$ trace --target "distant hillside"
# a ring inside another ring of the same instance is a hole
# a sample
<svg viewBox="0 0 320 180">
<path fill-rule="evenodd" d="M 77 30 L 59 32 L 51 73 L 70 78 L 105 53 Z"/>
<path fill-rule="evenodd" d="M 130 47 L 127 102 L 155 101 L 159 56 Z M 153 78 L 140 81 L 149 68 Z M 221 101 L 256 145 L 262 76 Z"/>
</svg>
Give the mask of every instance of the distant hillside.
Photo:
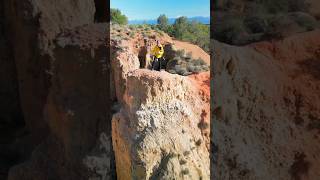
<svg viewBox="0 0 320 180">
<path fill-rule="evenodd" d="M 157 24 L 157 19 L 150 19 L 148 20 L 129 20 L 129 24 Z M 204 24 L 209 24 L 210 22 L 210 17 L 209 17 L 195 16 L 197 17 L 192 17 L 188 18 L 190 22 L 194 20 Z M 176 18 L 170 18 L 168 19 L 170 24 L 173 24 L 175 22 Z"/>
</svg>

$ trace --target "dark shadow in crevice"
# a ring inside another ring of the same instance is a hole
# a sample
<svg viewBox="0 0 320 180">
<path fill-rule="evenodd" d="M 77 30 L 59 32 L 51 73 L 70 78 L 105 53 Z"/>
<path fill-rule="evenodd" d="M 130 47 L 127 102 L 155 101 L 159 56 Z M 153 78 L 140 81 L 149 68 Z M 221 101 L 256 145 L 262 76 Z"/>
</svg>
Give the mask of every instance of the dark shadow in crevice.
<svg viewBox="0 0 320 180">
<path fill-rule="evenodd" d="M 147 48 L 148 47 L 144 46 L 139 50 L 139 52 L 138 56 L 140 64 L 140 68 L 146 68 L 146 60 Z"/>
<path fill-rule="evenodd" d="M 108 6 L 108 1 L 106 0 L 95 0 L 94 3 L 95 1 L 95 6 L 96 10 L 95 15 L 95 22 L 107 22 L 108 20 L 108 16 L 107 11 L 109 7 Z"/>
<path fill-rule="evenodd" d="M 16 143 L 19 138 L 25 136 L 25 123 L 20 103 L 19 88 L 18 83 L 16 66 L 15 62 L 13 49 L 9 41 L 9 37 L 6 33 L 6 27 L 4 9 L 4 3 L 3 0 L 0 4 L 0 82 L 1 86 L 0 91 L 0 155 L 0 179 L 6 179 L 10 168 L 15 165 L 23 161 L 24 158 L 22 154 L 22 150 L 16 147 Z"/>
</svg>

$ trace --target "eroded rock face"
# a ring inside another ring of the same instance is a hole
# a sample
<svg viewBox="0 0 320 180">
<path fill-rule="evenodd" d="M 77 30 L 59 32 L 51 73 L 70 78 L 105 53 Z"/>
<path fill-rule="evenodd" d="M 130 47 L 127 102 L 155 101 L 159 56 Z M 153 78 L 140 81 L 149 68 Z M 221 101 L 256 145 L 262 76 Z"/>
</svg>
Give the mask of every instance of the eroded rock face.
<svg viewBox="0 0 320 180">
<path fill-rule="evenodd" d="M 320 8 L 320 2 L 316 0 L 306 0 L 307 4 L 308 2 L 310 6 L 310 13 L 316 17 L 317 17 L 318 21 L 320 18 L 320 10 L 319 12 Z"/>
<path fill-rule="evenodd" d="M 111 60 L 112 71 L 113 83 L 115 84 L 111 84 L 113 90 L 115 94 L 116 98 L 119 102 L 123 102 L 126 85 L 127 76 L 128 72 L 138 69 L 139 69 L 140 65 L 138 57 L 131 52 L 130 53 L 131 48 L 122 44 L 121 44 L 114 47 L 113 45 L 111 48 L 111 55 L 112 59 Z"/>
<path fill-rule="evenodd" d="M 11 148 L 17 150 L 20 160 L 29 160 L 10 169 L 9 179 L 85 179 L 97 177 L 110 178 L 110 160 L 111 144 L 109 135 L 111 130 L 110 119 L 107 114 L 108 110 L 105 105 L 108 101 L 108 83 L 106 69 L 106 48 L 107 24 L 84 26 L 82 25 L 94 23 L 95 6 L 94 1 L 75 1 L 71 0 L 45 1 L 28 1 L 5 0 L 3 4 L 7 36 L 13 51 L 13 57 L 17 70 L 17 75 L 22 112 L 27 126 Z"/>
<path fill-rule="evenodd" d="M 112 124 L 112 139 L 115 155 L 118 179 L 188 179 L 209 179 L 209 136 L 208 132 L 209 128 L 203 128 L 202 124 L 208 125 L 209 120 L 208 109 L 209 105 L 208 94 L 204 95 L 208 98 L 203 98 L 200 94 L 198 87 L 191 77 L 184 77 L 177 75 L 170 74 L 164 71 L 161 72 L 144 69 L 139 69 L 140 65 L 139 60 L 133 49 L 123 41 L 119 45 L 114 47 L 112 64 L 116 95 L 120 105 L 120 110 L 113 115 Z"/>
<path fill-rule="evenodd" d="M 120 179 L 151 179 L 159 177 L 197 179 L 201 177 L 204 179 L 209 179 L 209 155 L 208 150 L 205 144 L 205 139 L 202 135 L 198 125 L 201 118 L 201 112 L 194 107 L 201 107 L 201 102 L 197 96 L 193 97 L 192 85 L 188 80 L 177 75 L 170 75 L 166 72 L 152 72 L 148 70 L 137 70 L 128 74 L 127 86 L 125 94 L 125 103 L 123 108 L 113 118 L 113 144 L 116 155 L 117 175 Z"/>
<path fill-rule="evenodd" d="M 43 118 L 43 110 L 49 92 L 51 73 L 50 75 L 51 64 L 53 60 L 52 51 L 55 46 L 53 42 L 57 35 L 67 29 L 71 29 L 75 27 L 94 22 L 94 16 L 95 10 L 93 1 L 76 1 L 70 0 L 66 1 L 62 0 L 55 1 L 29 0 L 22 2 L 18 0 L 5 0 L 4 5 L 8 36 L 12 45 L 17 71 L 17 76 L 19 83 L 19 89 L 21 101 L 21 106 L 26 124 L 27 128 L 33 134 L 32 138 L 35 144 L 39 143 L 47 136 L 48 128 Z"/>
<path fill-rule="evenodd" d="M 212 91 L 212 145 L 211 149 L 213 165 L 211 171 L 213 179 L 315 179 L 319 176 L 319 143 L 319 131 L 318 127 L 320 114 L 319 77 L 319 45 L 320 30 L 300 34 L 275 42 L 264 42 L 256 43 L 246 47 L 234 47 L 213 41 L 214 49 Z"/>
<path fill-rule="evenodd" d="M 108 85 L 109 73 L 107 65 L 106 41 L 107 33 L 107 24 L 94 24 L 90 25 L 85 25 L 65 32 L 57 37 L 55 47 L 52 56 L 54 60 L 51 65 L 49 71 L 51 75 L 49 92 L 46 101 L 44 113 L 44 118 L 50 130 L 48 137 L 34 152 L 30 160 L 13 168 L 10 172 L 9 179 L 22 179 L 30 177 L 32 179 L 92 179 L 97 178 L 104 179 L 108 179 L 112 178 L 112 164 L 111 166 L 112 157 L 110 133 L 111 129 L 110 118 L 110 109 L 108 105 L 109 86 Z"/>
</svg>

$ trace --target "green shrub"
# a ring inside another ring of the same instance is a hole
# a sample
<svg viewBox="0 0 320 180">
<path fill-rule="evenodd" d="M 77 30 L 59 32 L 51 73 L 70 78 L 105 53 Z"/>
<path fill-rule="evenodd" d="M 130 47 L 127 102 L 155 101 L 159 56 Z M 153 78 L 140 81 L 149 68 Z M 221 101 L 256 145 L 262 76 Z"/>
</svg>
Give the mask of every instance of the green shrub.
<svg viewBox="0 0 320 180">
<path fill-rule="evenodd" d="M 169 73 L 173 74 L 177 74 L 175 70 L 172 69 L 168 71 Z"/>
<path fill-rule="evenodd" d="M 136 33 L 132 32 L 129 34 L 130 38 L 134 38 L 135 34 Z"/>
<path fill-rule="evenodd" d="M 294 12 L 296 13 L 290 13 L 289 16 L 300 26 L 306 29 L 307 30 L 314 30 L 319 24 L 319 23 L 315 18 L 310 15 L 306 13 L 298 12 Z"/>
<path fill-rule="evenodd" d="M 182 75 L 187 72 L 188 72 L 186 68 L 184 66 L 180 65 L 175 65 L 174 70 L 178 73 L 176 74 Z"/>
<path fill-rule="evenodd" d="M 228 0 L 224 3 L 219 3 L 215 8 L 215 14 L 214 16 L 215 20 L 213 25 L 213 38 L 222 42 L 235 45 L 243 45 L 258 41 L 273 39 L 281 39 L 290 34 L 289 32 L 296 33 L 315 29 L 319 27 L 319 24 L 314 22 L 316 18 L 306 14 L 310 12 L 310 5 L 307 0 L 257 0 L 241 1 L 240 4 L 235 1 Z M 239 5 L 243 6 L 240 11 Z M 298 25 L 298 26 L 293 22 L 294 20 Z M 289 28 L 297 28 L 295 29 L 287 29 Z M 296 14 L 293 17 L 292 14 Z"/>
<path fill-rule="evenodd" d="M 186 55 L 187 60 L 188 59 L 191 59 L 192 57 L 192 52 L 188 52 Z"/>
<path fill-rule="evenodd" d="M 195 72 L 195 66 L 192 64 L 188 64 L 187 69 L 188 67 L 188 71 L 193 72 Z"/>
<path fill-rule="evenodd" d="M 309 9 L 309 5 L 306 0 L 264 0 L 252 0 L 252 2 L 257 4 L 261 6 L 263 8 L 267 10 L 267 13 L 273 14 L 280 13 L 295 12 L 300 11 L 307 12 Z M 256 8 L 259 10 L 261 10 L 261 8 Z M 255 10 L 257 11 L 255 12 L 261 12 L 259 11 Z"/>
<path fill-rule="evenodd" d="M 243 34 L 247 33 L 243 21 L 243 19 L 236 17 L 229 17 L 231 18 L 226 18 L 221 24 L 217 24 L 213 34 L 214 38 L 222 42 L 225 42 L 231 44 L 239 38 L 239 36 L 243 35 Z"/>
<path fill-rule="evenodd" d="M 159 16 L 157 20 L 158 26 L 159 28 L 163 30 L 166 29 L 169 24 L 168 19 L 166 16 L 166 15 L 163 14 Z"/>
<path fill-rule="evenodd" d="M 185 57 L 184 60 L 188 63 L 192 62 L 193 61 L 192 58 Z"/>
<path fill-rule="evenodd" d="M 244 19 L 244 24 L 248 30 L 252 33 L 261 33 L 266 32 L 267 26 L 268 26 L 266 18 L 262 16 L 249 16 Z"/>
<path fill-rule="evenodd" d="M 143 29 L 146 31 L 152 30 L 150 28 L 150 27 L 148 27 L 148 26 Z"/>
<path fill-rule="evenodd" d="M 181 75 L 185 76 L 188 72 L 186 68 L 180 68 L 182 69 L 177 69 L 177 73 L 180 75 Z"/>
<path fill-rule="evenodd" d="M 205 70 L 210 67 L 206 64 L 205 65 L 201 65 L 201 67 L 204 71 Z"/>
<path fill-rule="evenodd" d="M 305 0 L 291 0 L 289 1 L 288 2 L 288 8 L 289 12 L 295 12 L 299 11 L 304 12 L 308 12 L 310 8 L 310 4 L 307 4 L 309 3 Z"/>
<path fill-rule="evenodd" d="M 161 31 L 161 30 L 157 28 L 155 29 L 154 30 L 158 33 L 162 32 Z"/>
<path fill-rule="evenodd" d="M 119 24 L 127 24 L 128 22 L 128 18 L 124 15 L 123 15 L 119 9 L 115 9 L 111 8 L 110 13 L 111 22 Z"/>
<path fill-rule="evenodd" d="M 187 55 L 186 55 L 184 50 L 177 50 L 176 49 L 174 58 L 169 60 L 167 64 L 166 70 L 171 73 L 187 76 L 191 74 L 209 70 L 209 68 L 205 61 L 202 59 L 201 58 L 197 59 L 192 59 L 192 55 L 191 52 L 187 53 Z M 174 47 L 166 47 L 171 50 Z"/>
<path fill-rule="evenodd" d="M 150 25 L 150 27 L 152 30 L 156 30 L 157 28 L 157 26 L 155 25 Z"/>
<path fill-rule="evenodd" d="M 181 67 L 182 68 L 180 64 L 176 64 L 174 67 L 177 71 L 177 73 L 180 69 L 181 71 Z"/>
<path fill-rule="evenodd" d="M 194 72 L 198 73 L 202 71 L 201 67 L 197 66 L 195 66 Z"/>
<path fill-rule="evenodd" d="M 183 76 L 187 76 L 193 74 L 193 72 L 188 71 L 182 74 Z"/>
<path fill-rule="evenodd" d="M 133 25 L 129 25 L 129 29 L 131 30 L 135 30 L 135 26 Z"/>
<path fill-rule="evenodd" d="M 183 49 L 179 50 L 177 50 L 176 53 L 177 56 L 180 57 L 184 57 L 185 55 L 185 50 Z"/>
<path fill-rule="evenodd" d="M 288 0 L 264 0 L 263 3 L 266 8 L 267 9 L 269 13 L 273 13 L 288 12 L 289 8 L 289 4 Z"/>
<path fill-rule="evenodd" d="M 194 64 L 198 66 L 203 65 L 205 65 L 206 64 L 204 60 L 200 58 L 195 60 L 194 59 Z"/>
<path fill-rule="evenodd" d="M 198 22 L 189 22 L 187 18 L 188 17 L 180 17 L 175 20 L 174 24 L 169 24 L 166 15 L 162 14 L 163 15 L 160 15 L 158 19 L 158 24 L 153 28 L 161 35 L 159 36 L 163 36 L 163 32 L 178 39 L 181 40 L 190 42 L 199 46 L 207 52 L 209 52 L 210 36 L 210 26 L 208 25 L 202 24 Z M 164 32 L 157 31 L 157 29 L 158 29 Z"/>
<path fill-rule="evenodd" d="M 151 32 L 149 31 L 147 31 L 143 33 L 143 36 L 148 38 L 151 37 Z"/>
<path fill-rule="evenodd" d="M 173 71 L 175 75 L 176 74 L 175 67 L 176 64 L 177 66 L 177 60 L 173 59 L 169 60 L 168 61 L 166 67 L 166 71 L 170 72 L 168 73 L 173 73 Z"/>
</svg>

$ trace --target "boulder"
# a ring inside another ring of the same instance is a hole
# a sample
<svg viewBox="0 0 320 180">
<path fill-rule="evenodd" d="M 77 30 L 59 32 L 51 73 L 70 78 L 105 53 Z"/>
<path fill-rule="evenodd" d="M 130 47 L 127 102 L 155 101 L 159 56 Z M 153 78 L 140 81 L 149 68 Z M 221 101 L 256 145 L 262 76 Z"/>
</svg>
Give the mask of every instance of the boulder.
<svg viewBox="0 0 320 180">
<path fill-rule="evenodd" d="M 165 72 L 154 72 L 144 69 L 140 69 L 128 73 L 123 104 L 119 112 L 113 115 L 112 124 L 112 137 L 113 145 L 117 167 L 117 175 L 118 179 L 157 179 L 161 178 L 174 179 L 209 179 L 209 153 L 207 145 L 208 140 L 201 130 L 199 126 L 202 116 L 202 108 L 203 102 L 199 96 L 195 95 L 197 92 L 193 87 L 191 81 L 187 78 Z"/>
</svg>

